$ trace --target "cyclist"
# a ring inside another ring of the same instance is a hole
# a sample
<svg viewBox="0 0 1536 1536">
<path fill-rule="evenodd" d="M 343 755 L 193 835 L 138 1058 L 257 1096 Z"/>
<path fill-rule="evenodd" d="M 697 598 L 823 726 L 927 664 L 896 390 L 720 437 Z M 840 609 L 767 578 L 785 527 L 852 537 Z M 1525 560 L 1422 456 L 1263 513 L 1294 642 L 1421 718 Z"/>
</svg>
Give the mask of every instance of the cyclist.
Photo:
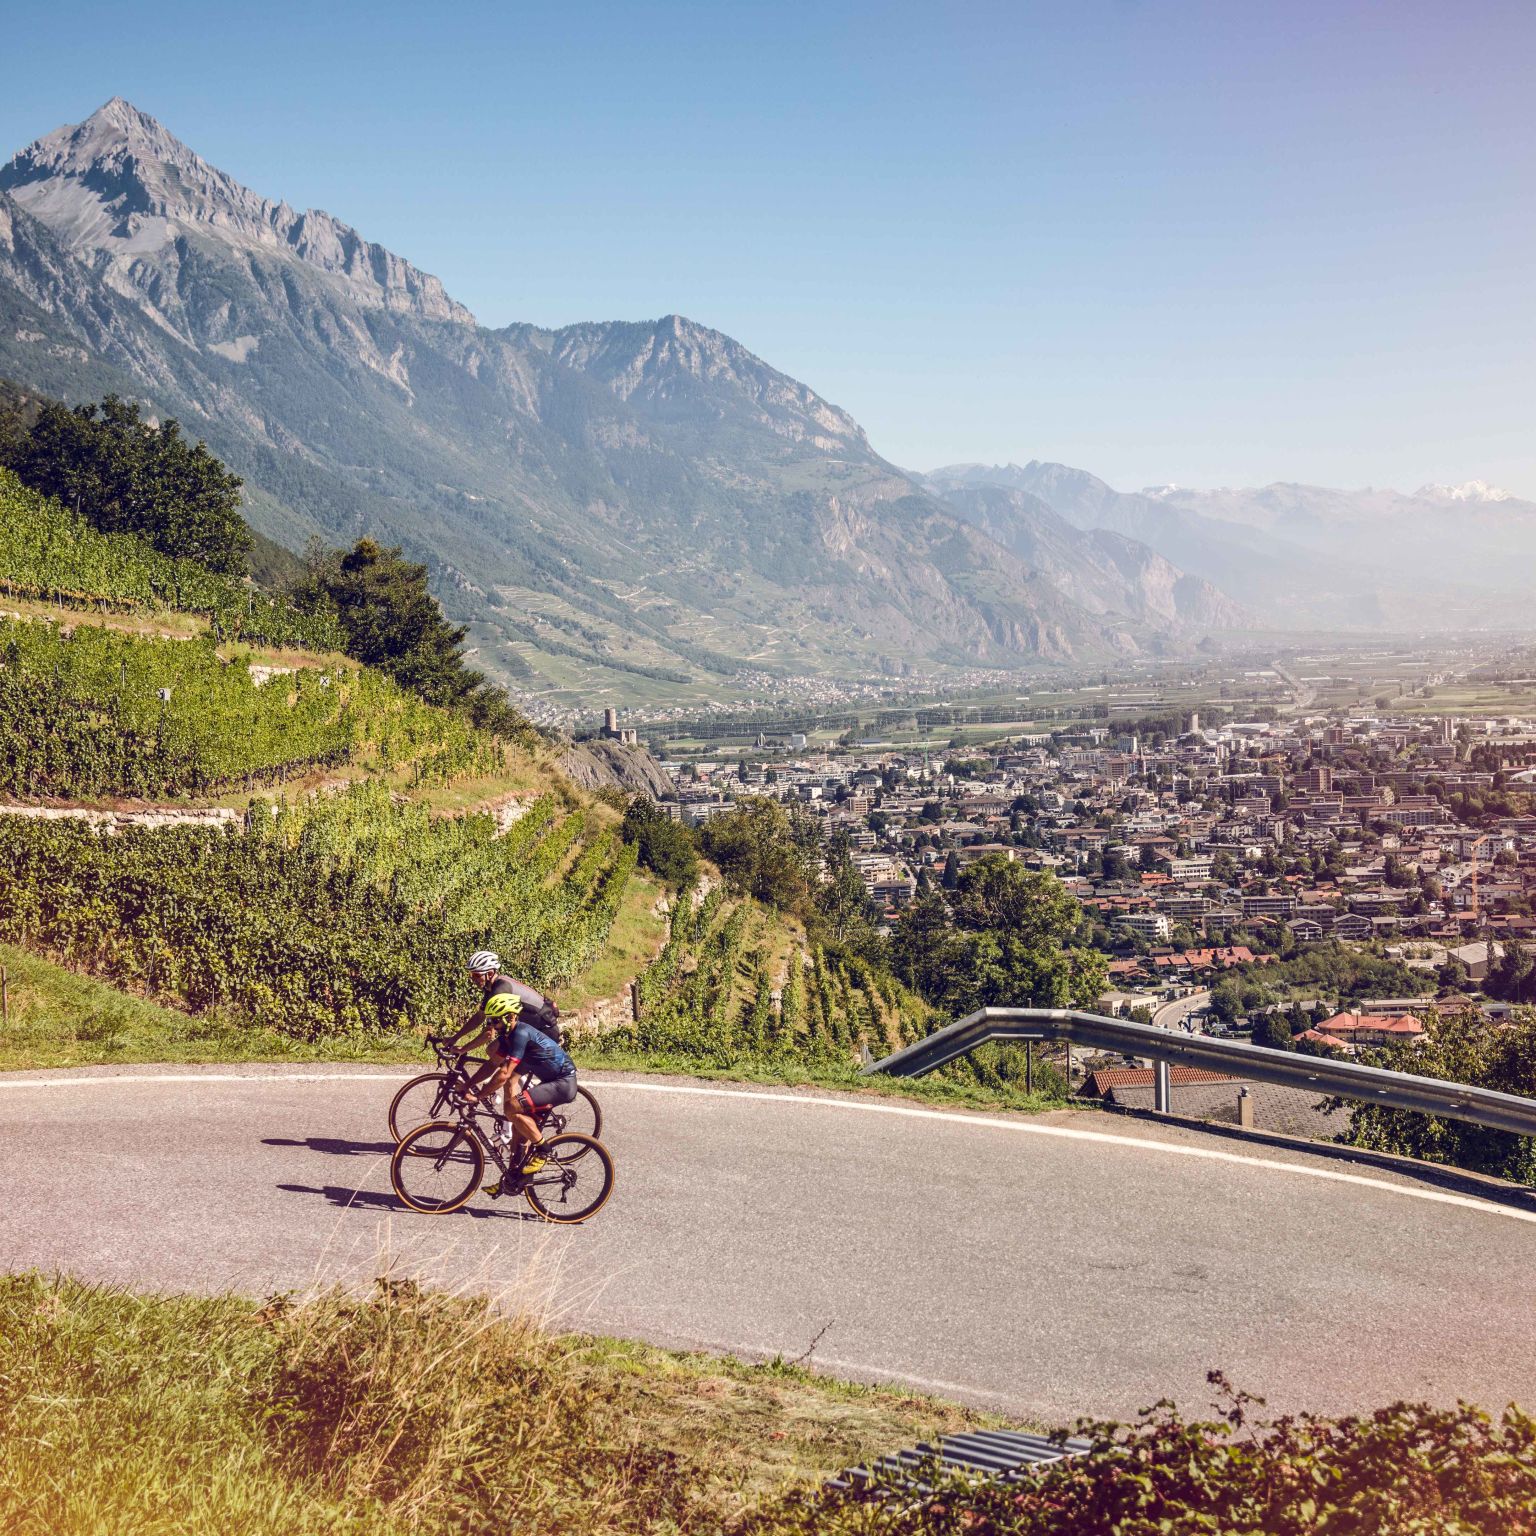
<svg viewBox="0 0 1536 1536">
<path fill-rule="evenodd" d="M 464 1049 L 473 1050 L 490 1040 L 489 1063 L 470 1083 L 469 1093 L 492 1108 L 501 1101 L 513 1132 L 515 1168 L 518 1143 L 531 1144 L 520 1169 L 524 1175 L 537 1171 L 544 1163 L 530 1149 L 543 1138 L 539 1122 L 547 1106 L 569 1103 L 577 1096 L 576 1066 L 560 1045 L 523 1017 L 523 997 L 511 985 L 497 991 L 495 983 L 499 979 L 492 970 L 490 980 L 481 981 L 487 999 L 470 1022 L 482 1024 L 481 1034 Z M 520 1069 L 537 1081 L 515 1092 L 511 1083 Z M 478 952 L 471 963 L 495 959 L 489 952 Z M 493 1197 L 501 1193 L 500 1181 L 486 1188 Z"/>
<path fill-rule="evenodd" d="M 521 1000 L 523 1020 L 559 1044 L 562 1039 L 559 1010 L 553 1000 L 528 984 L 502 973 L 500 957 L 494 951 L 482 950 L 471 955 L 468 965 L 471 978 L 488 1000 L 491 996 L 512 993 Z M 473 1016 L 465 1021 L 464 1030 L 483 1023 L 483 1010 L 478 1010 Z"/>
</svg>

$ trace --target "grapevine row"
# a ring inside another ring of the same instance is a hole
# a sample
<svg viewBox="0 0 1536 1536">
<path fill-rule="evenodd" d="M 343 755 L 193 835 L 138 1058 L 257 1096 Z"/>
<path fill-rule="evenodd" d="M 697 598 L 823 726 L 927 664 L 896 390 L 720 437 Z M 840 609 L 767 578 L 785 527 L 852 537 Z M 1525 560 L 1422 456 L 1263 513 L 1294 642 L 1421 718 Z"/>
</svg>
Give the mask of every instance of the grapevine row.
<svg viewBox="0 0 1536 1536">
<path fill-rule="evenodd" d="M 254 643 L 331 651 L 341 649 L 341 634 L 332 615 L 303 613 L 248 586 L 212 572 L 195 561 L 167 556 L 136 535 L 100 533 L 83 517 L 24 485 L 12 472 L 0 468 L 0 593 L 115 611 L 173 610 L 205 615 L 219 638 L 239 637 Z"/>
<path fill-rule="evenodd" d="M 534 833 L 500 838 L 486 815 L 436 820 L 373 785 L 291 807 L 254 804 L 241 831 L 172 826 L 102 835 L 78 823 L 0 817 L 0 939 L 32 946 L 80 969 L 199 1011 L 216 1010 L 307 1039 L 444 1023 L 470 1009 L 463 959 L 475 947 L 496 947 L 510 967 L 542 986 L 556 988 L 593 962 L 605 944 L 634 866 L 634 850 L 576 828 L 585 887 L 574 892 L 541 849 L 572 845 L 553 809 L 529 817 Z M 461 859 L 478 871 L 471 887 L 455 879 Z"/>
<path fill-rule="evenodd" d="M 500 756 L 495 742 L 463 720 L 414 699 L 381 674 L 352 664 L 302 669 L 257 686 L 247 667 L 222 660 L 209 637 L 179 642 L 141 638 L 85 623 L 70 631 L 48 623 L 0 619 L 0 793 L 85 798 L 117 793 L 143 797 L 199 793 L 264 783 L 321 767 L 356 761 L 381 770 L 413 763 L 416 782 L 494 767 Z"/>
</svg>

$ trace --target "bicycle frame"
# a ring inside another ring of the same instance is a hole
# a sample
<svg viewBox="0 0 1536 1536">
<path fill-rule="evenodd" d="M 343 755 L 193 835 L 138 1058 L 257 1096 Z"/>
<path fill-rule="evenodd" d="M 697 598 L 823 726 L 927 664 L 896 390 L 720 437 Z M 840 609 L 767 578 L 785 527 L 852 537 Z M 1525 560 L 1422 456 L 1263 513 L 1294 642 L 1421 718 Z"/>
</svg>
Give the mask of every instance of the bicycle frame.
<svg viewBox="0 0 1536 1536">
<path fill-rule="evenodd" d="M 508 1156 L 518 1144 L 514 1142 L 504 1147 L 494 1136 L 488 1136 L 479 1123 L 479 1116 L 493 1112 L 465 1103 L 452 1106 L 454 1119 L 460 1128 L 473 1135 L 504 1178 L 522 1177 L 525 1185 L 541 1186 L 568 1182 L 568 1171 L 557 1162 L 550 1164 L 546 1171 L 531 1175 L 522 1175 L 511 1163 Z M 452 1142 L 437 1160 L 436 1165 L 439 1169 L 452 1153 Z"/>
</svg>

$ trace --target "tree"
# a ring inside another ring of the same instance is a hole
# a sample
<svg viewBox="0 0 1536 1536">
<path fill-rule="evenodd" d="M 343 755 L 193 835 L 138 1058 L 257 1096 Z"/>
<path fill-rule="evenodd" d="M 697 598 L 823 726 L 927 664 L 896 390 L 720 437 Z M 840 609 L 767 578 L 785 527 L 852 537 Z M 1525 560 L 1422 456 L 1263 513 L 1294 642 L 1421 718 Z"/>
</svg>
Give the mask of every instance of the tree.
<svg viewBox="0 0 1536 1536">
<path fill-rule="evenodd" d="M 852 863 L 850 842 L 846 833 L 840 831 L 832 840 L 826 858 L 827 879 L 814 890 L 814 905 L 832 940 L 842 943 L 854 938 L 861 941 L 856 947 L 866 948 L 874 933 L 868 917 L 871 901 L 863 880 Z"/>
<path fill-rule="evenodd" d="M 9 453 L 10 466 L 25 483 L 71 507 L 101 531 L 137 534 L 166 554 L 194 559 L 222 575 L 244 576 L 254 537 L 239 511 L 242 482 L 200 443 L 188 443 L 174 419 L 157 426 L 142 419 L 140 406 L 110 394 L 101 402 L 72 409 L 52 401 L 41 407 L 29 431 Z"/>
<path fill-rule="evenodd" d="M 1528 1097 L 1536 1075 L 1536 1016 L 1521 1010 L 1506 1024 L 1496 1025 L 1473 1009 L 1438 1020 L 1428 1035 L 1413 1044 L 1395 1044 L 1371 1061 L 1393 1069 Z M 1341 1139 L 1353 1145 L 1444 1163 L 1536 1185 L 1536 1141 L 1506 1132 L 1367 1102 L 1352 1106 L 1350 1127 Z"/>
<path fill-rule="evenodd" d="M 965 1013 L 985 1005 L 1088 1007 L 1098 1000 L 1107 977 L 1107 959 L 1100 952 L 1069 946 L 1081 920 L 1078 904 L 1052 874 L 1027 870 L 997 853 L 980 859 L 961 874 L 954 901 L 955 920 L 966 952 L 961 978 L 947 1001 Z"/>
<path fill-rule="evenodd" d="M 942 872 L 941 883 L 945 890 L 953 891 L 958 887 L 960 876 L 960 866 L 957 853 L 952 849 L 946 856 Z"/>
<path fill-rule="evenodd" d="M 1292 1025 L 1284 1013 L 1269 1012 L 1259 1015 L 1254 1022 L 1252 1040 L 1254 1045 L 1276 1050 L 1294 1050 Z"/>
<path fill-rule="evenodd" d="M 740 801 L 731 811 L 711 819 L 700 832 L 704 852 L 717 864 L 729 887 L 737 893 L 748 894 L 782 910 L 803 914 L 807 906 L 809 888 L 806 870 L 806 852 L 788 812 L 778 802 L 756 797 Z"/>
<path fill-rule="evenodd" d="M 384 546 L 364 537 L 347 553 L 312 545 L 308 555 L 306 577 L 293 594 L 300 603 L 331 606 L 337 613 L 347 654 L 392 676 L 396 682 L 429 702 L 466 711 L 478 723 L 509 736 L 525 735 L 532 729 L 501 691 L 464 663 L 463 645 L 468 629 L 450 625 L 427 586 L 427 566 L 405 560 L 399 546 Z"/>
<path fill-rule="evenodd" d="M 622 835 L 624 842 L 637 844 L 638 861 L 671 887 L 680 889 L 692 883 L 698 869 L 698 858 L 694 837 L 690 829 L 669 816 L 643 796 L 637 796 L 628 806 L 622 827 Z"/>
<path fill-rule="evenodd" d="M 1436 979 L 1442 994 L 1459 994 L 1466 991 L 1469 983 L 1469 973 L 1467 967 L 1459 958 L 1452 956 L 1438 966 L 1435 972 Z"/>
<path fill-rule="evenodd" d="M 951 924 L 947 904 L 937 893 L 919 891 L 914 900 L 903 910 L 893 926 L 889 944 L 890 967 L 904 983 L 937 1005 L 942 1005 L 958 988 L 964 956 Z"/>
</svg>

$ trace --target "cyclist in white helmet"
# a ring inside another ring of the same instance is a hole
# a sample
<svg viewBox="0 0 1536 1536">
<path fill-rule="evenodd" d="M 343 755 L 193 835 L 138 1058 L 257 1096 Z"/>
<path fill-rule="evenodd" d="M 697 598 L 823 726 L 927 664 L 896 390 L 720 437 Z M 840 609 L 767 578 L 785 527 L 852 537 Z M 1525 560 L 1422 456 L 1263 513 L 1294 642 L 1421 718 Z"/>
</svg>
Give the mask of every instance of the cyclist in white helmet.
<svg viewBox="0 0 1536 1536">
<path fill-rule="evenodd" d="M 469 1081 L 472 1094 L 493 1106 L 499 1104 L 518 1142 L 537 1142 L 541 1135 L 538 1119 L 545 1106 L 570 1102 L 576 1095 L 575 1065 L 559 1046 L 558 1008 L 539 991 L 500 973 L 500 958 L 492 951 L 477 951 L 469 960 L 470 974 L 485 996 L 481 1006 L 454 1037 L 454 1045 L 473 1029 L 479 1031 L 463 1050 L 474 1050 L 489 1042 L 489 1062 Z M 519 1090 L 515 1084 L 519 1068 L 538 1080 L 534 1086 Z M 543 1163 L 531 1153 L 521 1167 L 524 1174 L 536 1171 Z M 492 1195 L 500 1192 L 499 1185 L 486 1187 Z M 485 1093 L 478 1086 L 489 1077 Z"/>
</svg>

